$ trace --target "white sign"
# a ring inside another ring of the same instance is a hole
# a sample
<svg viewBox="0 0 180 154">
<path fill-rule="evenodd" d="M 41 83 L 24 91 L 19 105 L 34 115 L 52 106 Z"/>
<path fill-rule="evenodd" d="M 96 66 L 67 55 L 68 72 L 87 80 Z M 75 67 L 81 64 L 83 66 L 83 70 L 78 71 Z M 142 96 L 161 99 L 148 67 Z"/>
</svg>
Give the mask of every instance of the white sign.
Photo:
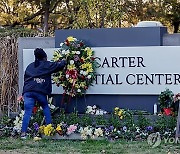
<svg viewBox="0 0 180 154">
<path fill-rule="evenodd" d="M 150 47 L 105 47 L 93 48 L 96 57 L 99 64 L 99 68 L 97 68 L 97 72 L 96 81 L 94 82 L 94 86 L 90 87 L 87 92 L 89 94 L 151 94 L 160 94 L 160 92 L 165 90 L 165 88 L 169 88 L 171 90 L 175 93 L 180 92 L 180 46 L 154 46 Z M 23 69 L 25 70 L 28 64 L 34 61 L 33 49 L 23 49 Z M 52 48 L 53 49 L 44 49 L 48 56 L 48 60 L 51 60 L 56 49 Z M 61 94 L 63 93 L 62 89 L 54 85 L 53 88 L 53 94 Z"/>
</svg>

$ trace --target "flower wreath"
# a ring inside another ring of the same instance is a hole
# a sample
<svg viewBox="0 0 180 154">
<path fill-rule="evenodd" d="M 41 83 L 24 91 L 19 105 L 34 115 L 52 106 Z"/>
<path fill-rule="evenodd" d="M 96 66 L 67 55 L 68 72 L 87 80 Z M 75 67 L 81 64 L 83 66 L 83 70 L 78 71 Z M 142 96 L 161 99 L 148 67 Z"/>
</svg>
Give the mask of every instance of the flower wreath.
<svg viewBox="0 0 180 154">
<path fill-rule="evenodd" d="M 91 86 L 95 78 L 95 71 L 96 63 L 94 55 L 94 51 L 89 47 L 88 47 L 81 41 L 71 36 L 70 36 L 62 43 L 60 43 L 60 49 L 54 52 L 53 59 L 54 62 L 59 61 L 63 60 L 61 59 L 66 59 L 67 61 L 67 66 L 61 71 L 53 74 L 53 83 L 54 83 L 58 86 L 62 86 L 64 90 L 64 94 L 66 94 L 70 96 L 71 97 L 76 96 L 80 96 L 85 93 L 87 89 Z"/>
</svg>

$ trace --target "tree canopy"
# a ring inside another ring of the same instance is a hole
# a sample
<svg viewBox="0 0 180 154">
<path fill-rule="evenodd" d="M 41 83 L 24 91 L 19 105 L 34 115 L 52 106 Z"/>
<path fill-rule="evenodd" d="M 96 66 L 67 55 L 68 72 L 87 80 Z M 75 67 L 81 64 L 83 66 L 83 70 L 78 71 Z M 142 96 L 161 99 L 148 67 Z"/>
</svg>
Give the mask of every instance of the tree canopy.
<svg viewBox="0 0 180 154">
<path fill-rule="evenodd" d="M 4 27 L 12 27 L 19 26 L 33 29 L 37 29 L 44 32 L 53 31 L 56 29 L 69 29 L 76 28 L 74 29 L 85 28 L 96 28 L 127 27 L 135 25 L 140 21 L 149 20 L 153 20 L 162 22 L 166 26 L 173 30 L 176 34 L 179 30 L 180 20 L 180 0 L 0 0 L 0 25 Z"/>
</svg>

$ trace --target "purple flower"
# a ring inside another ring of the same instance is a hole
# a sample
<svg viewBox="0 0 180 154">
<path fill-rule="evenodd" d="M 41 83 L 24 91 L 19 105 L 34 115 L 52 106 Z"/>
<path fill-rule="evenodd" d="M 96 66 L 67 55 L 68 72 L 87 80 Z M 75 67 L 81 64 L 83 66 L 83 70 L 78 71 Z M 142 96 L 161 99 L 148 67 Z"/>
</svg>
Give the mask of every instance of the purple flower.
<svg viewBox="0 0 180 154">
<path fill-rule="evenodd" d="M 109 128 L 111 132 L 114 128 L 114 126 L 111 126 Z"/>
<path fill-rule="evenodd" d="M 149 131 L 153 130 L 153 127 L 152 126 L 148 126 L 147 128 L 146 126 L 146 130 Z"/>
<path fill-rule="evenodd" d="M 35 130 L 38 131 L 39 130 L 39 126 L 37 122 L 36 121 L 33 125 Z"/>
<path fill-rule="evenodd" d="M 74 61 L 78 61 L 79 60 L 79 56 L 77 55 L 74 56 Z"/>
<path fill-rule="evenodd" d="M 82 46 L 79 44 L 77 44 L 78 49 L 80 47 Z"/>
</svg>

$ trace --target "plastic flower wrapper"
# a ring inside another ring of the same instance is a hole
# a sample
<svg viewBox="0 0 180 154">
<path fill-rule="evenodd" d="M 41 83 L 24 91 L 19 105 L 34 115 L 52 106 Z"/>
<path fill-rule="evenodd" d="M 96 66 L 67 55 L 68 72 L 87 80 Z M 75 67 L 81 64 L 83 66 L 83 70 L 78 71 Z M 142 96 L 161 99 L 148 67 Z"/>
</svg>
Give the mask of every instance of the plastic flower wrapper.
<svg viewBox="0 0 180 154">
<path fill-rule="evenodd" d="M 56 130 L 59 135 L 63 135 L 62 125 L 58 124 L 56 128 Z"/>
<path fill-rule="evenodd" d="M 48 124 L 48 125 L 44 127 L 44 135 L 49 136 L 50 136 L 54 135 L 55 131 L 54 126 L 53 128 L 52 124 Z"/>
<path fill-rule="evenodd" d="M 61 123 L 57 125 L 56 130 L 56 132 L 60 135 L 66 135 L 67 129 L 67 124 L 63 122 L 61 122 Z"/>
<path fill-rule="evenodd" d="M 73 133 L 77 130 L 77 126 L 75 125 L 70 125 L 67 129 L 67 130 L 66 134 L 69 135 Z"/>
<path fill-rule="evenodd" d="M 93 138 L 93 128 L 88 126 L 83 128 L 82 128 L 80 132 L 81 136 L 82 139 L 86 139 L 90 137 L 91 138 Z"/>
<path fill-rule="evenodd" d="M 103 135 L 103 130 L 100 128 L 98 128 L 94 130 L 94 133 L 95 137 L 102 137 Z"/>
</svg>

